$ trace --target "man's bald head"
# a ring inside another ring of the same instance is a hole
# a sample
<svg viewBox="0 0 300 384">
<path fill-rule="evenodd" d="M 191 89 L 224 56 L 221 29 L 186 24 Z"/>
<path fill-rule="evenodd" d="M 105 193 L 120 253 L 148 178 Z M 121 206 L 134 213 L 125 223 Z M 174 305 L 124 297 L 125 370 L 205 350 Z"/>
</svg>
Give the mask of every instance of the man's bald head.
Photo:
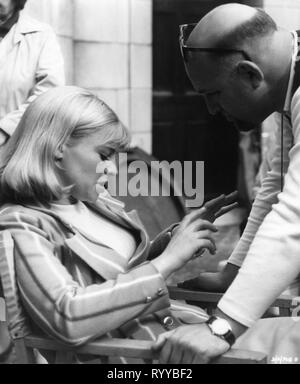
<svg viewBox="0 0 300 384">
<path fill-rule="evenodd" d="M 277 29 L 276 22 L 266 13 L 263 10 L 239 4 L 233 3 L 220 6 L 214 9 L 205 16 L 201 20 L 193 30 L 187 42 L 188 46 L 208 48 L 241 48 L 246 44 L 256 39 L 273 34 Z"/>
<path fill-rule="evenodd" d="M 266 117 L 283 106 L 290 73 L 290 63 L 294 45 L 292 34 L 288 31 L 278 28 L 273 19 L 262 10 L 243 5 L 233 3 L 217 7 L 206 15 L 194 28 L 184 45 L 183 56 L 187 73 L 196 91 L 203 95 L 211 114 L 222 113 L 235 121 L 241 130 L 248 129 L 255 124 L 261 123 Z M 201 49 L 189 49 L 188 47 Z"/>
</svg>

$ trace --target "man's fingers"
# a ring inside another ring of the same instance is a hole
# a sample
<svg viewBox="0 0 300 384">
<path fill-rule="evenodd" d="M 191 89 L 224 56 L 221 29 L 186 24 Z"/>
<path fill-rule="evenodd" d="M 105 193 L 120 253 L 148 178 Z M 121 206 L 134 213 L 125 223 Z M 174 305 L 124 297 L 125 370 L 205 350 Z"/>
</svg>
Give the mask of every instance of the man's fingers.
<svg viewBox="0 0 300 384">
<path fill-rule="evenodd" d="M 162 349 L 160 353 L 159 359 L 159 363 L 162 364 L 167 364 L 169 362 L 172 351 L 172 345 L 170 341 L 168 340 L 167 340 Z"/>
<path fill-rule="evenodd" d="M 227 206 L 223 207 L 215 214 L 215 218 L 217 218 L 234 209 L 238 207 L 240 205 L 236 202 L 234 203 L 233 203 Z"/>
<path fill-rule="evenodd" d="M 184 353 L 181 360 L 181 364 L 197 364 L 194 362 L 197 356 L 197 354 L 195 352 L 190 349 L 185 349 Z"/>
<path fill-rule="evenodd" d="M 175 344 L 170 342 L 171 346 L 171 352 L 168 363 L 171 364 L 182 364 L 183 354 L 184 356 L 184 351 L 183 346 L 179 343 Z"/>
<path fill-rule="evenodd" d="M 170 331 L 160 334 L 157 339 L 152 348 L 154 352 L 155 351 L 156 352 L 161 349 L 167 340 L 171 335 L 174 331 L 173 329 L 172 331 Z"/>
</svg>

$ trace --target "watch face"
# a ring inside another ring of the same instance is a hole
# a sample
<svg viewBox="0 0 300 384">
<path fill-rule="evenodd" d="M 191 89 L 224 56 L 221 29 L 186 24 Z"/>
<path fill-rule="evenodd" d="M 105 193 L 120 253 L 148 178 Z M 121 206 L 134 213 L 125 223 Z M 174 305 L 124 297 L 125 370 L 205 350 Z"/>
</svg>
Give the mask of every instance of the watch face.
<svg viewBox="0 0 300 384">
<path fill-rule="evenodd" d="M 227 321 L 222 319 L 216 319 L 211 325 L 213 332 L 217 335 L 222 336 L 227 334 L 231 329 Z"/>
</svg>

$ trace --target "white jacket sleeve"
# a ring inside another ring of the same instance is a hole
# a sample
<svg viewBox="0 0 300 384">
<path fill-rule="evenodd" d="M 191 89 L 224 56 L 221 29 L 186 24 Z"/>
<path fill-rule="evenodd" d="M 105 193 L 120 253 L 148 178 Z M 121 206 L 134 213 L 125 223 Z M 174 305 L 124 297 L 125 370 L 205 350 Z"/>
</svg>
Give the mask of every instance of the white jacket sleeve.
<svg viewBox="0 0 300 384">
<path fill-rule="evenodd" d="M 239 273 L 219 304 L 219 308 L 229 316 L 248 327 L 261 317 L 265 311 L 272 303 L 297 276 L 300 271 L 300 197 L 300 90 L 298 90 L 292 99 L 292 122 L 294 141 L 294 145 L 289 153 L 290 162 L 285 180 L 283 192 L 279 194 L 277 204 L 273 205 L 271 212 L 266 215 L 264 220 L 258 230 Z"/>
<path fill-rule="evenodd" d="M 246 227 L 241 238 L 229 259 L 228 262 L 239 267 L 241 266 L 248 252 L 252 242 L 259 228 L 265 217 L 271 210 L 273 204 L 277 203 L 278 193 L 280 192 L 281 184 L 281 115 L 276 113 L 275 121 L 276 137 L 275 148 L 270 149 L 271 153 L 268 154 L 268 160 L 270 163 L 271 170 L 267 173 L 262 182 L 262 184 L 254 202 Z M 292 145 L 293 139 L 290 124 L 286 117 L 284 119 L 284 135 L 283 146 L 284 150 L 283 155 L 283 168 L 285 174 L 287 171 L 289 160 L 288 153 Z"/>
<path fill-rule="evenodd" d="M 64 62 L 60 47 L 53 29 L 49 27 L 43 33 L 45 37 L 41 46 L 41 50 L 35 75 L 35 82 L 32 87 L 30 94 L 26 101 L 15 110 L 9 113 L 0 120 L 0 127 L 7 135 L 11 136 L 16 128 L 23 114 L 30 103 L 39 95 L 51 88 L 65 84 Z"/>
</svg>

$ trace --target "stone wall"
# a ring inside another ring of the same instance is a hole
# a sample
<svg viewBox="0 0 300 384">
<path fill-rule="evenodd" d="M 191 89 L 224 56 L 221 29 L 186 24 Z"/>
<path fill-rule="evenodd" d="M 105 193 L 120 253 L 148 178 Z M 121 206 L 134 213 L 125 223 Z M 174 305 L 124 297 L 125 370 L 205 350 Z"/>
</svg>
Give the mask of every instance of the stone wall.
<svg viewBox="0 0 300 384">
<path fill-rule="evenodd" d="M 117 113 L 126 126 L 130 128 L 133 138 L 133 145 L 137 145 L 151 153 L 152 129 L 152 0 L 28 0 L 25 11 L 35 17 L 52 25 L 59 37 L 66 64 L 67 83 L 89 88 L 110 105 Z"/>
<path fill-rule="evenodd" d="M 274 19 L 279 25 L 287 29 L 291 30 L 296 29 L 297 31 L 300 27 L 300 0 L 264 0 L 264 8 Z"/>
</svg>

